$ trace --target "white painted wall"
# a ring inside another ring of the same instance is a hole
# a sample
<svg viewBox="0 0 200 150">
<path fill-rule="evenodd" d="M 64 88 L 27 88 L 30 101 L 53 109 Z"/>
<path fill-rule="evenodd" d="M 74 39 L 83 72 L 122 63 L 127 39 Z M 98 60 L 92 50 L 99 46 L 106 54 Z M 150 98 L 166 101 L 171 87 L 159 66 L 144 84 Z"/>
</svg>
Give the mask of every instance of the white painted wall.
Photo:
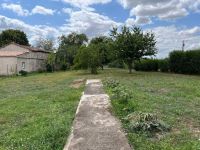
<svg viewBox="0 0 200 150">
<path fill-rule="evenodd" d="M 0 75 L 6 76 L 8 75 L 12 75 L 17 73 L 17 58 L 15 57 L 0 57 Z"/>
</svg>

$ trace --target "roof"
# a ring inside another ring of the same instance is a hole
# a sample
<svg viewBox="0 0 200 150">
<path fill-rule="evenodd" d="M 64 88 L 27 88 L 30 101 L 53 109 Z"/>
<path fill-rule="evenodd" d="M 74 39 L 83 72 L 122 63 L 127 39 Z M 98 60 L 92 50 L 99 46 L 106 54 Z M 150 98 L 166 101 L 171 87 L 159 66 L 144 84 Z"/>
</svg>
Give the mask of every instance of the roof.
<svg viewBox="0 0 200 150">
<path fill-rule="evenodd" d="M 37 52 L 50 53 L 50 52 L 42 49 L 28 46 L 22 45 L 12 42 L 12 43 L 6 45 L 2 47 L 2 48 L 7 46 L 11 44 L 15 45 L 19 47 L 24 48 L 28 50 L 33 52 Z"/>
<path fill-rule="evenodd" d="M 14 57 L 27 53 L 26 51 L 0 51 L 0 57 Z"/>
<path fill-rule="evenodd" d="M 39 52 L 50 53 L 50 52 L 42 49 L 28 46 L 22 45 L 20 45 L 16 43 L 12 42 L 11 44 L 13 44 L 20 47 L 27 49 L 33 52 Z"/>
</svg>

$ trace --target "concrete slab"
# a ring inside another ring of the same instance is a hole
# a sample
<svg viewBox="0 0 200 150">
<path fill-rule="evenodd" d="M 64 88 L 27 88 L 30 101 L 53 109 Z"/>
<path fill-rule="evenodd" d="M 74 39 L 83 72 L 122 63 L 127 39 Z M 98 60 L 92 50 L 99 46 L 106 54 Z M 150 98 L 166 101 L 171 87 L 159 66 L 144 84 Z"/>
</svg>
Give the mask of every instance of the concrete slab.
<svg viewBox="0 0 200 150">
<path fill-rule="evenodd" d="M 64 150 L 131 150 L 131 147 L 129 145 L 124 133 L 122 131 L 120 126 L 120 122 L 109 112 L 110 103 L 108 95 L 104 93 L 102 82 L 99 80 L 88 80 L 86 84 L 86 88 L 85 92 L 81 98 L 77 111 L 73 126 L 72 132 L 68 140 L 68 142 L 64 148 Z"/>
</svg>

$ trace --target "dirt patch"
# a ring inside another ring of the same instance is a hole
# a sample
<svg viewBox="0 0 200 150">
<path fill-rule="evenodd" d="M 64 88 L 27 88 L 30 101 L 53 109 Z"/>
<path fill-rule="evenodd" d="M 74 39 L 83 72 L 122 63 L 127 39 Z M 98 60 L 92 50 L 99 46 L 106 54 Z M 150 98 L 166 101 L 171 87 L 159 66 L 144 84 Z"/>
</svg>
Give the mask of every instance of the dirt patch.
<svg viewBox="0 0 200 150">
<path fill-rule="evenodd" d="M 73 88 L 77 89 L 81 87 L 81 85 L 83 85 L 84 84 L 86 79 L 76 79 L 78 80 L 74 80 L 70 85 L 71 88 Z"/>
</svg>

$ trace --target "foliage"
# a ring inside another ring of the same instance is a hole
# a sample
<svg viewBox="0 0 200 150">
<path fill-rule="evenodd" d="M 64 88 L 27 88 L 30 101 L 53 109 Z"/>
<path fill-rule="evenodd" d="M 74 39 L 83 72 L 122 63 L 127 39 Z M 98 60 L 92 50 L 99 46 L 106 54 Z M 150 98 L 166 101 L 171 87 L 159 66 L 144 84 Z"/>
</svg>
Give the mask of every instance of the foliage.
<svg viewBox="0 0 200 150">
<path fill-rule="evenodd" d="M 53 72 L 53 66 L 49 65 L 51 64 L 46 64 L 46 71 L 49 72 Z"/>
<path fill-rule="evenodd" d="M 123 119 L 131 123 L 130 124 L 129 127 L 130 131 L 135 132 L 149 132 L 149 133 L 164 132 L 169 131 L 170 129 L 169 125 L 165 124 L 163 121 L 159 120 L 155 114 L 149 113 L 135 112 L 128 115 L 128 116 Z"/>
<path fill-rule="evenodd" d="M 134 65 L 135 70 L 138 71 L 158 71 L 158 60 L 156 59 L 144 59 L 140 61 L 136 61 Z"/>
<path fill-rule="evenodd" d="M 161 72 L 169 72 L 170 70 L 169 63 L 169 59 L 167 58 L 163 59 L 159 59 L 158 62 L 158 67 Z"/>
<path fill-rule="evenodd" d="M 112 79 L 107 79 L 107 81 L 106 79 L 104 83 L 106 87 L 113 89 L 119 86 L 120 85 L 119 81 Z"/>
<path fill-rule="evenodd" d="M 10 29 L 2 31 L 2 33 L 0 33 L 0 47 L 5 46 L 3 45 L 11 44 L 9 43 L 14 42 L 18 44 L 23 45 L 29 46 L 29 42 L 27 38 L 27 36 L 23 31 L 17 30 Z"/>
<path fill-rule="evenodd" d="M 120 81 L 112 80 L 114 79 L 109 79 L 105 81 L 105 83 L 106 87 L 110 89 L 112 93 L 112 95 L 111 99 L 113 100 L 117 100 L 123 103 L 127 103 L 131 98 L 132 100 L 132 92 L 126 88 L 127 87 L 121 85 L 119 82 Z"/>
<path fill-rule="evenodd" d="M 121 60 L 115 60 L 111 62 L 108 64 L 109 69 L 110 68 L 125 68 L 125 65 L 123 61 Z"/>
<path fill-rule="evenodd" d="M 128 65 L 129 69 L 130 74 L 132 71 L 133 66 L 132 66 L 134 61 L 139 60 L 144 56 L 148 56 L 155 55 L 157 51 L 155 47 L 156 43 L 154 34 L 149 32 L 145 33 L 144 34 L 140 27 L 133 27 L 131 28 L 124 26 L 119 33 L 117 28 L 113 28 L 113 29 L 111 32 L 111 36 L 113 37 L 114 41 L 113 46 L 116 51 L 117 57 L 122 60 Z"/>
<path fill-rule="evenodd" d="M 20 73 L 19 74 L 22 76 L 27 76 L 28 72 L 23 70 L 22 70 L 18 72 Z"/>
<path fill-rule="evenodd" d="M 169 57 L 170 69 L 171 71 L 176 73 L 191 74 L 200 74 L 200 50 L 194 50 L 190 51 L 175 51 L 171 52 Z"/>
<path fill-rule="evenodd" d="M 103 66 L 108 64 L 111 60 L 112 59 L 111 55 L 112 49 L 111 45 L 113 41 L 111 38 L 105 36 L 101 36 L 99 37 L 93 38 L 90 43 L 91 44 L 93 44 L 99 47 L 100 61 L 102 68 L 103 70 Z"/>
<path fill-rule="evenodd" d="M 79 50 L 77 56 L 76 54 L 75 62 L 74 60 L 75 66 L 73 67 L 77 68 L 86 69 L 90 69 L 92 74 L 97 74 L 97 70 L 100 65 L 101 67 L 101 59 L 99 55 L 100 55 L 100 51 L 98 46 L 94 44 L 90 44 L 88 47 L 84 46 L 82 46 Z"/>
<path fill-rule="evenodd" d="M 37 41 L 36 46 L 38 48 L 43 49 L 47 51 L 53 51 L 54 49 L 54 44 L 53 40 L 49 39 L 43 39 L 41 38 Z"/>
<path fill-rule="evenodd" d="M 67 36 L 61 36 L 60 39 L 60 43 L 58 49 L 58 51 L 56 57 L 56 63 L 62 68 L 63 65 L 67 65 L 68 64 L 70 66 L 74 65 L 74 61 L 75 57 L 78 52 L 79 48 L 84 45 L 88 40 L 87 36 L 84 34 L 80 34 L 72 33 Z"/>
<path fill-rule="evenodd" d="M 55 68 L 55 63 L 56 55 L 54 53 L 50 53 L 48 56 L 46 64 L 46 68 L 47 72 L 54 72 Z"/>
</svg>

